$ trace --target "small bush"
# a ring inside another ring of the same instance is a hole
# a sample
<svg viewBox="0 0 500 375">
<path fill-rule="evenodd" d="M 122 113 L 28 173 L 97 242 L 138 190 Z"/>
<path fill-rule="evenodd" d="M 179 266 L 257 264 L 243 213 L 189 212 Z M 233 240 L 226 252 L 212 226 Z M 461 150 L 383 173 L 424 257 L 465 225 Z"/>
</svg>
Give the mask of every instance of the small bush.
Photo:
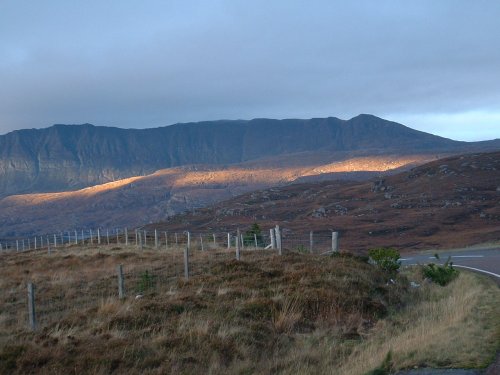
<svg viewBox="0 0 500 375">
<path fill-rule="evenodd" d="M 156 280 L 155 279 L 154 275 L 153 275 L 147 270 L 140 275 L 140 277 L 137 288 L 137 292 L 142 293 L 144 293 L 149 290 L 154 288 Z"/>
<path fill-rule="evenodd" d="M 453 263 L 450 261 L 451 257 L 449 257 L 447 261 L 442 265 L 431 263 L 422 267 L 422 272 L 423 276 L 442 286 L 445 286 L 457 277 L 459 272 L 453 267 Z M 436 259 L 439 259 L 439 255 L 435 254 Z"/>
<path fill-rule="evenodd" d="M 401 264 L 399 260 L 400 254 L 396 249 L 392 248 L 378 248 L 369 250 L 369 256 L 376 264 L 379 267 L 386 272 L 393 274 L 399 270 Z"/>
</svg>

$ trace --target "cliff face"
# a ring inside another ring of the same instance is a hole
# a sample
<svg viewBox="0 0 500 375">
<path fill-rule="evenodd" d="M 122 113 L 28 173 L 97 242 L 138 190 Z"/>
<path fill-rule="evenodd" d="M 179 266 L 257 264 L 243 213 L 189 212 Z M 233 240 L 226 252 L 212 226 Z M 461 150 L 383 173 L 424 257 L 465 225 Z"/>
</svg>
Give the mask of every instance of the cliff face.
<svg viewBox="0 0 500 375">
<path fill-rule="evenodd" d="M 463 142 L 457 142 L 411 129 L 399 124 L 368 115 L 361 115 L 347 121 L 331 118 L 304 120 L 278 120 L 264 119 L 191 123 L 151 129 L 125 129 L 85 125 L 55 125 L 49 128 L 14 131 L 0 137 L 0 197 L 12 194 L 69 190 L 107 182 L 122 178 L 147 174 L 160 169 L 192 164 L 226 165 L 304 151 L 341 152 L 356 152 L 360 154 L 423 152 L 433 151 L 446 152 L 471 147 Z"/>
</svg>

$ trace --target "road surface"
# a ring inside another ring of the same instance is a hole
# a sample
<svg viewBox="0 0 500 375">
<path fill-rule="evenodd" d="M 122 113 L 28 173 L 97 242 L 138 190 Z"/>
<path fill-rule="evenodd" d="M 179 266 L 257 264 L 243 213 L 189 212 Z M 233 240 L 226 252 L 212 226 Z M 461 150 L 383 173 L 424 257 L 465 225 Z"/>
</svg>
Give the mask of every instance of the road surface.
<svg viewBox="0 0 500 375">
<path fill-rule="evenodd" d="M 402 265 L 408 265 L 434 263 L 445 263 L 449 256 L 455 267 L 467 269 L 491 276 L 495 280 L 500 284 L 500 246 L 499 248 L 471 249 L 450 250 L 444 251 L 437 251 L 441 260 L 438 260 L 434 257 L 433 252 L 427 252 L 412 254 L 408 254 L 401 259 Z"/>
</svg>

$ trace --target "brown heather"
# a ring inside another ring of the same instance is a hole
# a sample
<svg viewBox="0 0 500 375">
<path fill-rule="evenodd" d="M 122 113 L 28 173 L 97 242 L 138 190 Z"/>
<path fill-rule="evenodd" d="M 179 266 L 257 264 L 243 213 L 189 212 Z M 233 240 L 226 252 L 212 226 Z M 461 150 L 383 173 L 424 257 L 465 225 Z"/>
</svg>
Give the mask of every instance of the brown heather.
<svg viewBox="0 0 500 375">
<path fill-rule="evenodd" d="M 187 281 L 181 277 L 181 251 L 135 251 L 118 248 L 85 249 L 70 247 L 51 255 L 30 253 L 2 255 L 0 268 L 0 372 L 7 374 L 169 374 L 258 374 L 295 373 L 362 374 L 380 364 L 389 350 L 394 351 L 395 367 L 406 367 L 432 360 L 434 354 L 439 352 L 449 366 L 460 360 L 471 366 L 482 366 L 489 360 L 498 341 L 490 323 L 498 312 L 499 292 L 486 281 L 470 275 L 463 276 L 446 289 L 428 285 L 418 289 L 409 289 L 407 277 L 398 277 L 395 284 L 388 283 L 385 276 L 361 259 L 345 255 L 333 258 L 321 256 L 288 253 L 280 257 L 265 251 L 244 251 L 240 263 L 233 259 L 234 254 L 223 251 L 197 251 L 192 254 L 192 277 Z M 455 340 L 465 340 L 455 327 L 467 322 L 467 338 L 482 334 L 482 340 L 468 340 L 467 349 L 485 353 L 476 359 L 464 355 L 456 344 L 448 357 L 442 351 L 447 334 Z M 29 280 L 35 283 L 40 328 L 33 333 L 27 328 L 26 284 Z M 123 301 L 117 298 L 116 264 L 124 265 L 127 296 Z M 418 350 L 419 344 L 423 349 L 433 330 L 435 335 L 432 350 Z M 445 325 L 439 331 L 433 329 L 438 325 Z M 141 290 L 143 298 L 135 298 Z"/>
</svg>

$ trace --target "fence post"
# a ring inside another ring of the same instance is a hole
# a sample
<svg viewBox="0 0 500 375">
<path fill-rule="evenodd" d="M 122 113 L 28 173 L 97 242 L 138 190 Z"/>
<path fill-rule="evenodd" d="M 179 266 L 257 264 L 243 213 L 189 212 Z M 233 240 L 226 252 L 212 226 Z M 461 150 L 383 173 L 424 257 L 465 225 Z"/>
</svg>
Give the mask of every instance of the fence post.
<svg viewBox="0 0 500 375">
<path fill-rule="evenodd" d="M 16 252 L 19 252 L 19 242 L 20 241 L 16 240 Z"/>
<path fill-rule="evenodd" d="M 278 253 L 281 257 L 282 253 L 282 241 L 281 234 L 280 230 L 279 225 L 276 225 L 275 232 L 276 238 L 276 242 L 278 249 Z"/>
<path fill-rule="evenodd" d="M 271 247 L 271 249 L 275 249 L 276 247 L 276 243 L 275 232 L 274 228 L 271 228 L 270 231 Z"/>
<path fill-rule="evenodd" d="M 75 243 L 77 246 L 78 243 L 77 230 L 73 231 L 75 232 Z M 82 239 L 83 241 L 83 238 Z"/>
<path fill-rule="evenodd" d="M 128 240 L 128 230 L 126 227 L 124 230 L 125 242 L 125 246 L 128 246 L 129 245 Z"/>
<path fill-rule="evenodd" d="M 138 231 L 138 239 L 140 246 L 141 251 L 143 250 L 143 246 L 142 235 L 141 231 Z"/>
<path fill-rule="evenodd" d="M 25 249 L 25 241 L 23 238 L 22 243 L 22 250 L 24 253 Z"/>
<path fill-rule="evenodd" d="M 189 278 L 189 248 L 187 245 L 186 248 L 184 250 L 184 276 L 187 281 Z"/>
<path fill-rule="evenodd" d="M 116 242 L 118 246 L 120 242 L 119 241 L 119 230 L 118 228 L 114 229 L 116 230 Z"/>
<path fill-rule="evenodd" d="M 118 265 L 117 269 L 118 275 L 118 289 L 119 299 L 123 299 L 125 296 L 124 282 L 123 267 L 122 265 Z"/>
<path fill-rule="evenodd" d="M 158 236 L 157 229 L 154 230 L 155 247 L 156 248 L 158 248 Z"/>
<path fill-rule="evenodd" d="M 31 241 L 28 237 L 28 241 L 27 239 L 28 243 L 28 250 L 31 250 Z"/>
<path fill-rule="evenodd" d="M 27 287 L 28 291 L 28 307 L 29 323 L 30 327 L 32 330 L 36 330 L 37 326 L 36 316 L 35 305 L 35 287 L 33 283 L 28 283 Z"/>
<path fill-rule="evenodd" d="M 238 227 L 237 231 L 236 242 L 236 258 L 239 262 L 240 258 L 240 231 Z"/>
<path fill-rule="evenodd" d="M 339 251 L 338 242 L 338 232 L 332 232 L 332 252 L 337 252 Z"/>
<path fill-rule="evenodd" d="M 144 239 L 144 246 L 147 246 L 147 232 L 148 231 L 144 230 L 144 237 L 143 235 Z"/>
<path fill-rule="evenodd" d="M 255 246 L 256 250 L 258 247 L 257 235 L 254 233 L 254 238 Z"/>
<path fill-rule="evenodd" d="M 201 246 L 201 250 L 204 251 L 204 247 L 202 235 L 200 233 L 200 240 Z"/>
<path fill-rule="evenodd" d="M 90 244 L 93 245 L 93 234 L 92 229 L 89 229 L 90 239 Z"/>
<path fill-rule="evenodd" d="M 191 246 L 191 236 L 189 231 L 187 231 L 187 246 L 190 250 Z"/>
<path fill-rule="evenodd" d="M 100 228 L 98 228 L 97 231 L 97 239 L 99 246 L 101 243 Z"/>
<path fill-rule="evenodd" d="M 230 249 L 231 241 L 231 236 L 229 232 L 227 234 L 227 247 L 228 251 Z"/>
<path fill-rule="evenodd" d="M 310 231 L 310 242 L 309 247 L 310 253 L 313 253 L 313 231 Z"/>
<path fill-rule="evenodd" d="M 48 250 L 47 248 L 48 254 L 49 255 L 51 255 L 51 250 L 49 237 L 47 235 L 47 244 Z"/>
<path fill-rule="evenodd" d="M 240 243 L 241 245 L 241 249 L 244 249 L 244 239 L 242 234 L 240 234 L 240 238 L 241 242 Z"/>
<path fill-rule="evenodd" d="M 83 246 L 85 244 L 84 231 L 82 228 L 81 233 L 81 242 Z"/>
<path fill-rule="evenodd" d="M 109 229 L 106 229 L 107 244 L 108 245 L 110 244 L 109 233 Z"/>
<path fill-rule="evenodd" d="M 216 240 L 216 236 L 214 232 L 213 234 L 213 240 L 214 248 L 218 247 L 217 246 Z"/>
</svg>

